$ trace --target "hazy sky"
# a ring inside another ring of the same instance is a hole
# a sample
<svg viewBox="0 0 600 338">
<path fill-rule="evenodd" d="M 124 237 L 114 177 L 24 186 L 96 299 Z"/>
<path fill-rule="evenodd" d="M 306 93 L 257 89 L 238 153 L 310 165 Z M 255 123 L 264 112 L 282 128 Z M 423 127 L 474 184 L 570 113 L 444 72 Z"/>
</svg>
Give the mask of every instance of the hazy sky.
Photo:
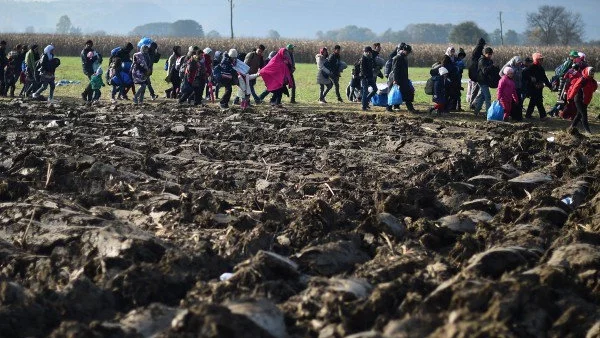
<svg viewBox="0 0 600 338">
<path fill-rule="evenodd" d="M 597 19 L 600 8 L 600 0 L 579 0 L 573 3 L 562 0 L 531 1 L 515 0 L 493 0 L 487 1 L 463 0 L 459 1 L 437 0 L 410 1 L 398 0 L 353 0 L 337 1 L 315 0 L 234 0 L 234 31 L 237 36 L 265 36 L 270 28 L 276 30 L 284 37 L 313 38 L 318 30 L 325 31 L 351 25 L 369 28 L 379 34 L 389 28 L 399 30 L 412 23 L 459 23 L 470 19 L 489 32 L 499 27 L 498 13 L 503 11 L 504 30 L 513 29 L 521 33 L 526 27 L 526 12 L 535 12 L 540 5 L 559 5 L 580 12 L 585 23 L 585 40 L 593 39 L 600 40 L 600 24 Z M 125 34 L 135 26 L 145 23 L 157 21 L 171 22 L 180 19 L 193 19 L 199 22 L 206 32 L 214 29 L 224 35 L 229 35 L 229 9 L 227 0 L 123 0 L 118 2 L 113 0 L 55 0 L 49 10 L 36 15 L 21 17 L 16 13 L 10 13 L 8 2 L 27 3 L 28 8 L 46 8 L 50 0 L 34 2 L 30 0 L 0 0 L 0 7 L 4 13 L 0 15 L 0 29 L 23 30 L 29 25 L 52 30 L 61 13 L 69 15 L 74 26 L 79 26 L 86 32 L 102 30 L 112 33 Z M 111 15 L 108 9 L 119 7 L 119 15 Z"/>
</svg>

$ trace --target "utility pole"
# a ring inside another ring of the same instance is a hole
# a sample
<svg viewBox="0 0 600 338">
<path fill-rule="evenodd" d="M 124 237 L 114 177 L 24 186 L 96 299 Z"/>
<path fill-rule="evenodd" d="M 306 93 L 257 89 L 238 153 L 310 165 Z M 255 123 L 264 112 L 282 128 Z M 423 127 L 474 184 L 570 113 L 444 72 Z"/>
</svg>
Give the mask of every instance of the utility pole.
<svg viewBox="0 0 600 338">
<path fill-rule="evenodd" d="M 499 12 L 500 29 L 500 33 L 501 45 L 503 46 L 504 42 L 503 44 L 503 26 L 502 15 L 502 11 Z"/>
<path fill-rule="evenodd" d="M 234 39 L 233 22 L 233 11 L 234 5 L 233 0 L 226 0 L 229 2 L 230 8 L 230 21 L 231 37 L 232 41 Z"/>
</svg>

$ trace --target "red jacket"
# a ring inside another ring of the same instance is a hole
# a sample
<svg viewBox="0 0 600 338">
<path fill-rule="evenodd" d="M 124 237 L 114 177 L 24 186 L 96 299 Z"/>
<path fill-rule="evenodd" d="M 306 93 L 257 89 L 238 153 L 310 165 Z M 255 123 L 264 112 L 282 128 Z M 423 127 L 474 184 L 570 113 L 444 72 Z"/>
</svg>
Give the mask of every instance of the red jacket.
<svg viewBox="0 0 600 338">
<path fill-rule="evenodd" d="M 572 79 L 567 95 L 567 100 L 573 100 L 581 88 L 583 91 L 583 102 L 585 105 L 589 105 L 592 99 L 594 92 L 598 89 L 598 85 L 596 80 L 589 74 L 591 67 L 586 67 L 581 73 L 581 75 Z"/>
</svg>

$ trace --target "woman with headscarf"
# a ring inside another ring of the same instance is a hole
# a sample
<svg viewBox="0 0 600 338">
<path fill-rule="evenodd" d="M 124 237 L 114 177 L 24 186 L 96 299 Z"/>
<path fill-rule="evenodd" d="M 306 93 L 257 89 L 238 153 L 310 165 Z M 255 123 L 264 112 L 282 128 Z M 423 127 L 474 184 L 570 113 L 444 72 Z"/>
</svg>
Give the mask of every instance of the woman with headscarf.
<svg viewBox="0 0 600 338">
<path fill-rule="evenodd" d="M 543 65 L 543 57 L 541 53 L 534 53 L 532 57 L 534 63 L 523 72 L 523 76 L 527 84 L 527 92 L 530 98 L 530 100 L 525 117 L 531 119 L 535 107 L 537 107 L 540 117 L 542 120 L 546 118 L 546 112 L 543 103 L 543 91 L 544 85 L 551 89 L 551 85 L 546 75 Z"/>
<path fill-rule="evenodd" d="M 580 121 L 581 122 L 586 133 L 591 133 L 588 120 L 587 109 L 592 99 L 593 95 L 598 88 L 597 82 L 594 78 L 594 71 L 593 67 L 586 67 L 581 73 L 579 77 L 573 79 L 567 94 L 567 101 L 574 101 L 577 110 L 577 114 L 572 123 L 570 129 L 576 128 Z"/>
<path fill-rule="evenodd" d="M 146 89 L 149 70 L 149 66 L 150 58 L 148 54 L 149 45 L 142 45 L 139 52 L 135 53 L 133 56 L 132 73 L 132 77 L 134 84 L 138 84 L 139 88 L 135 94 L 133 102 L 136 104 L 142 104 L 144 99 L 144 94 Z"/>
<path fill-rule="evenodd" d="M 286 86 L 293 86 L 293 82 L 291 76 L 290 67 L 292 63 L 288 50 L 285 48 L 281 48 L 277 53 L 260 72 L 260 74 L 264 81 L 268 91 L 272 93 L 272 96 L 270 102 L 272 106 L 281 106 L 281 99 Z"/>
<path fill-rule="evenodd" d="M 326 96 L 333 86 L 333 82 L 330 77 L 331 71 L 329 68 L 328 58 L 329 54 L 327 48 L 323 47 L 315 57 L 317 66 L 317 84 L 319 84 L 320 88 L 319 103 L 323 104 L 327 103 L 325 99 Z"/>
<path fill-rule="evenodd" d="M 508 121 L 512 114 L 512 110 L 518 107 L 519 98 L 518 97 L 515 83 L 514 78 L 515 71 L 510 67 L 505 67 L 503 70 L 503 75 L 500 80 L 498 85 L 497 94 L 497 98 L 500 104 L 504 110 L 504 121 Z"/>
<path fill-rule="evenodd" d="M 55 46 L 49 45 L 44 48 L 44 52 L 41 60 L 41 64 L 38 70 L 39 72 L 39 80 L 41 87 L 31 96 L 34 98 L 39 98 L 41 93 L 49 87 L 50 89 L 48 98 L 48 102 L 51 103 L 55 102 L 54 98 L 55 82 L 55 70 L 60 64 L 60 60 L 54 57 Z"/>
<path fill-rule="evenodd" d="M 513 120 L 520 121 L 522 118 L 522 106 L 524 98 L 524 91 L 522 87 L 523 81 L 522 82 L 523 64 L 522 59 L 518 56 L 514 56 L 501 68 L 499 74 L 501 77 L 505 75 L 508 68 L 511 68 L 513 71 L 512 79 L 519 99 L 516 103 L 512 108 L 511 116 Z"/>
</svg>

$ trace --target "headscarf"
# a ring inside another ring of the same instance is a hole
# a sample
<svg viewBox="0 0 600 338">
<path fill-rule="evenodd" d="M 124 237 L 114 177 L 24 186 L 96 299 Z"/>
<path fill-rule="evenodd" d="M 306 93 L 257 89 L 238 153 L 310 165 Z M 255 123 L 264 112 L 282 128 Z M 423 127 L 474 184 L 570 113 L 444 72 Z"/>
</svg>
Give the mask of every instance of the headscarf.
<svg viewBox="0 0 600 338">
<path fill-rule="evenodd" d="M 521 56 L 514 56 L 509 62 L 509 63 L 511 67 L 516 67 L 520 65 L 518 64 L 522 62 L 522 59 L 519 57 Z"/>
<path fill-rule="evenodd" d="M 453 49 L 455 51 L 455 50 L 454 46 L 449 46 L 451 47 L 448 47 L 445 53 L 445 55 L 449 57 L 452 62 L 454 62 L 456 57 L 456 55 L 454 52 L 454 56 L 452 53 Z"/>
<path fill-rule="evenodd" d="M 514 71 L 512 67 L 505 67 L 503 71 L 504 75 L 508 75 L 510 73 L 514 74 Z"/>
<path fill-rule="evenodd" d="M 324 47 L 320 49 L 319 54 L 324 55 L 326 55 L 323 53 L 327 53 L 328 55 L 328 49 L 325 47 Z"/>
<path fill-rule="evenodd" d="M 532 54 L 533 63 L 535 64 L 539 64 L 539 61 L 544 58 L 543 57 L 541 53 L 537 52 Z"/>
<path fill-rule="evenodd" d="M 595 72 L 593 67 L 586 67 L 582 72 L 583 76 L 587 78 L 589 78 L 591 73 Z"/>
<path fill-rule="evenodd" d="M 586 56 L 586 54 L 582 52 L 578 52 L 578 55 L 581 60 L 585 60 Z"/>
<path fill-rule="evenodd" d="M 291 86 L 292 84 L 290 70 L 288 66 L 291 62 L 291 60 L 286 48 L 281 48 L 265 67 L 261 69 L 260 74 L 264 81 L 268 91 L 274 91 L 280 89 L 285 85 Z"/>
<path fill-rule="evenodd" d="M 46 54 L 47 55 L 49 60 L 52 60 L 54 56 L 53 53 L 53 52 L 55 48 L 54 46 L 50 44 L 44 48 L 44 54 Z"/>
</svg>

